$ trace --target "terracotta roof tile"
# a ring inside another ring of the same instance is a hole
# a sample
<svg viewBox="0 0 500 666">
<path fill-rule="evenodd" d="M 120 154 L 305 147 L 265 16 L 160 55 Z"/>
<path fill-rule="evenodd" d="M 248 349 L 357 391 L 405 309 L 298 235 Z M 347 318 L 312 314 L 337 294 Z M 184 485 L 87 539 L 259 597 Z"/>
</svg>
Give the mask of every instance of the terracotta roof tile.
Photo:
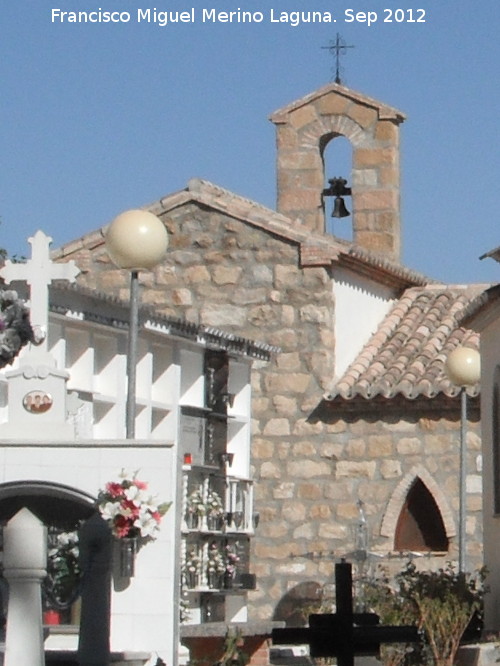
<svg viewBox="0 0 500 666">
<path fill-rule="evenodd" d="M 378 396 L 392 398 L 399 394 L 410 400 L 421 396 L 431 398 L 441 393 L 451 397 L 458 393 L 459 389 L 450 382 L 444 372 L 444 363 L 449 353 L 457 346 L 464 345 L 479 349 L 479 334 L 462 326 L 460 322 L 468 306 L 488 287 L 484 285 L 460 286 L 428 285 L 407 289 L 382 322 L 378 329 L 344 374 L 335 384 L 325 399 L 330 400 L 340 399 L 349 400 L 359 396 L 368 399 Z M 475 396 L 479 390 L 479 384 L 468 391 Z"/>
</svg>

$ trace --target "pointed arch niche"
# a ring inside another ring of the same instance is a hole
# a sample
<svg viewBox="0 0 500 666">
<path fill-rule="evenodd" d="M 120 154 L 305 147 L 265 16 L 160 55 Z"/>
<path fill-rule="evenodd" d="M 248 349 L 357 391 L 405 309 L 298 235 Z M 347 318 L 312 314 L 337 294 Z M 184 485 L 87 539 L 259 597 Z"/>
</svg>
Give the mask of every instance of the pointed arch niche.
<svg viewBox="0 0 500 666">
<path fill-rule="evenodd" d="M 340 177 L 347 181 L 347 187 L 352 187 L 353 151 L 352 143 L 345 136 L 337 134 L 323 136 L 320 141 L 320 147 L 324 170 L 324 189 L 330 188 L 329 179 Z M 346 207 L 350 213 L 350 217 L 336 218 L 331 217 L 334 201 L 334 197 L 325 197 L 324 202 L 325 227 L 326 232 L 344 240 L 353 241 L 353 205 L 351 196 L 344 197 Z"/>
<path fill-rule="evenodd" d="M 423 552 L 447 552 L 449 548 L 449 539 L 457 535 L 456 528 L 451 510 L 444 494 L 429 472 L 422 466 L 415 466 L 397 486 L 388 504 L 381 526 L 381 535 L 393 539 L 393 549 L 399 551 L 409 550 Z"/>
</svg>

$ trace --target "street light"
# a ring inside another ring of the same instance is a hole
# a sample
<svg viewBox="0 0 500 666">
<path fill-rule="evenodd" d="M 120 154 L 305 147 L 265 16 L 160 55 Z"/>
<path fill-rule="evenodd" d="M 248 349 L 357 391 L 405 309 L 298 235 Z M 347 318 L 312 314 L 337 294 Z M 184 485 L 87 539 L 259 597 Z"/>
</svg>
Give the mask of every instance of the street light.
<svg viewBox="0 0 500 666">
<path fill-rule="evenodd" d="M 127 393 L 126 416 L 126 439 L 133 439 L 135 435 L 136 393 L 136 371 L 139 303 L 138 278 L 139 270 L 150 270 L 162 260 L 166 252 L 168 244 L 168 235 L 164 225 L 155 215 L 150 212 L 142 210 L 129 210 L 119 215 L 114 219 L 106 230 L 105 237 L 106 248 L 111 259 L 116 266 L 130 271 L 130 313 L 127 358 Z"/>
<path fill-rule="evenodd" d="M 467 449 L 466 445 L 467 423 L 467 388 L 477 383 L 480 378 L 480 355 L 477 350 L 466 347 L 458 347 L 448 355 L 445 365 L 445 371 L 451 382 L 461 388 L 461 417 L 460 440 L 460 473 L 459 496 L 459 572 L 465 572 L 465 559 L 466 547 L 465 543 L 466 501 L 466 457 Z"/>
</svg>

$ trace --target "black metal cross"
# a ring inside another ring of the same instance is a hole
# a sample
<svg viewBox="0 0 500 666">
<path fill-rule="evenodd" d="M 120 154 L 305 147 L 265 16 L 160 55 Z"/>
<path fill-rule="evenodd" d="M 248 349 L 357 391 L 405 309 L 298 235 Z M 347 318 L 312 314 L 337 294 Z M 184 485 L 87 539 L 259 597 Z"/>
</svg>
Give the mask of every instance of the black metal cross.
<svg viewBox="0 0 500 666">
<path fill-rule="evenodd" d="M 311 657 L 336 657 L 338 666 L 354 666 L 354 656 L 359 655 L 378 655 L 381 643 L 403 643 L 418 642 L 420 638 L 416 627 L 408 626 L 383 626 L 379 624 L 379 616 L 374 613 L 354 613 L 352 591 L 352 565 L 344 561 L 335 564 L 336 614 L 313 614 L 309 616 L 309 628 L 295 628 L 273 629 L 272 638 L 274 644 L 309 644 Z"/>
<path fill-rule="evenodd" d="M 341 37 L 340 33 L 336 33 L 336 41 L 330 41 L 330 45 L 321 47 L 321 48 L 326 49 L 335 56 L 336 61 L 335 76 L 335 83 L 341 84 L 340 71 L 340 56 L 346 54 L 346 49 L 355 47 L 352 45 L 347 45 L 345 41 Z"/>
</svg>

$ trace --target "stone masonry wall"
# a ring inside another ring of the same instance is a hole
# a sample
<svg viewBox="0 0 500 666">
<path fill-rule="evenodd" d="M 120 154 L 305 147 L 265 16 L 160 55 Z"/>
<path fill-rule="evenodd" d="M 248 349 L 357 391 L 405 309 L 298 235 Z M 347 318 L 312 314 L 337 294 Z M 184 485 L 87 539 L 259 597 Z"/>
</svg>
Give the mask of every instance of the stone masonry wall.
<svg viewBox="0 0 500 666">
<path fill-rule="evenodd" d="M 265 380 L 256 381 L 256 392 L 263 391 L 273 405 L 276 398 L 280 404 L 274 407 L 276 416 L 269 427 L 275 430 L 286 426 L 280 412 L 300 411 L 310 398 L 317 402 L 333 377 L 333 296 L 328 271 L 321 267 L 313 267 L 303 271 L 299 266 L 299 249 L 297 245 L 278 238 L 229 217 L 191 204 L 169 214 L 166 223 L 170 238 L 166 261 L 150 273 L 140 273 L 143 303 L 154 306 L 158 312 L 210 326 L 214 326 L 280 347 L 283 351 L 265 370 Z M 114 293 L 124 299 L 128 298 L 129 274 L 115 268 L 101 243 L 97 248 L 78 250 L 71 256 L 83 270 L 77 281 L 107 293 Z M 286 405 L 281 404 L 281 395 L 287 393 Z"/>
<path fill-rule="evenodd" d="M 277 620 L 290 614 L 299 622 L 298 609 L 313 604 L 318 584 L 333 580 L 334 560 L 355 550 L 354 527 L 359 517 L 357 499 L 363 501 L 368 525 L 369 548 L 381 554 L 393 553 L 394 530 L 389 536 L 381 536 L 383 523 L 395 526 L 406 494 L 398 493 L 398 487 L 407 488 L 406 479 L 414 479 L 415 470 L 425 472 L 423 480 L 429 482 L 451 537 L 450 553 L 443 557 L 434 558 L 433 566 L 443 566 L 444 562 L 457 557 L 456 532 L 458 527 L 459 439 L 459 420 L 412 417 L 401 413 L 370 420 L 344 421 L 340 412 L 334 421 L 309 424 L 290 415 L 289 428 L 292 435 L 286 438 L 271 437 L 263 430 L 255 436 L 252 449 L 258 506 L 262 514 L 254 550 L 254 561 L 260 588 L 251 596 L 254 609 L 262 618 L 274 614 Z M 471 568 L 480 566 L 482 561 L 481 542 L 481 468 L 479 428 L 476 422 L 468 432 L 467 491 L 467 563 Z M 403 560 L 375 560 L 397 569 Z M 253 414 L 264 426 L 268 421 L 263 411 Z M 302 555 L 315 552 L 327 555 L 308 558 Z M 333 551 L 335 558 L 327 557 Z"/>
<path fill-rule="evenodd" d="M 325 267 L 300 268 L 298 246 L 224 215 L 190 204 L 169 213 L 166 222 L 170 235 L 170 246 L 164 263 L 149 274 L 140 274 L 144 301 L 164 313 L 224 329 L 281 347 L 282 351 L 270 362 L 253 364 L 253 430 L 252 461 L 255 480 L 256 506 L 260 519 L 251 554 L 251 570 L 258 575 L 258 589 L 250 594 L 250 617 L 256 619 L 282 618 L 291 614 L 300 622 L 300 609 L 317 599 L 318 586 L 333 579 L 333 559 L 301 557 L 310 551 L 333 551 L 338 557 L 354 549 L 352 530 L 358 515 L 356 503 L 359 498 L 365 505 L 373 550 L 391 551 L 393 539 L 379 534 L 388 508 L 398 505 L 390 502 L 399 485 L 420 465 L 448 501 L 441 504 L 452 532 L 457 523 L 459 413 L 436 420 L 418 412 L 417 402 L 395 414 L 379 412 L 376 419 L 344 418 L 340 406 L 325 419 L 309 419 L 333 378 L 333 328 L 334 306 L 330 277 Z M 94 288 L 126 298 L 128 294 L 128 274 L 113 267 L 101 242 L 90 249 L 77 249 L 67 257 L 75 259 L 82 269 L 79 281 Z M 468 551 L 479 565 L 481 536 L 481 494 L 479 466 L 480 445 L 476 427 L 469 435 L 467 519 Z"/>
</svg>

